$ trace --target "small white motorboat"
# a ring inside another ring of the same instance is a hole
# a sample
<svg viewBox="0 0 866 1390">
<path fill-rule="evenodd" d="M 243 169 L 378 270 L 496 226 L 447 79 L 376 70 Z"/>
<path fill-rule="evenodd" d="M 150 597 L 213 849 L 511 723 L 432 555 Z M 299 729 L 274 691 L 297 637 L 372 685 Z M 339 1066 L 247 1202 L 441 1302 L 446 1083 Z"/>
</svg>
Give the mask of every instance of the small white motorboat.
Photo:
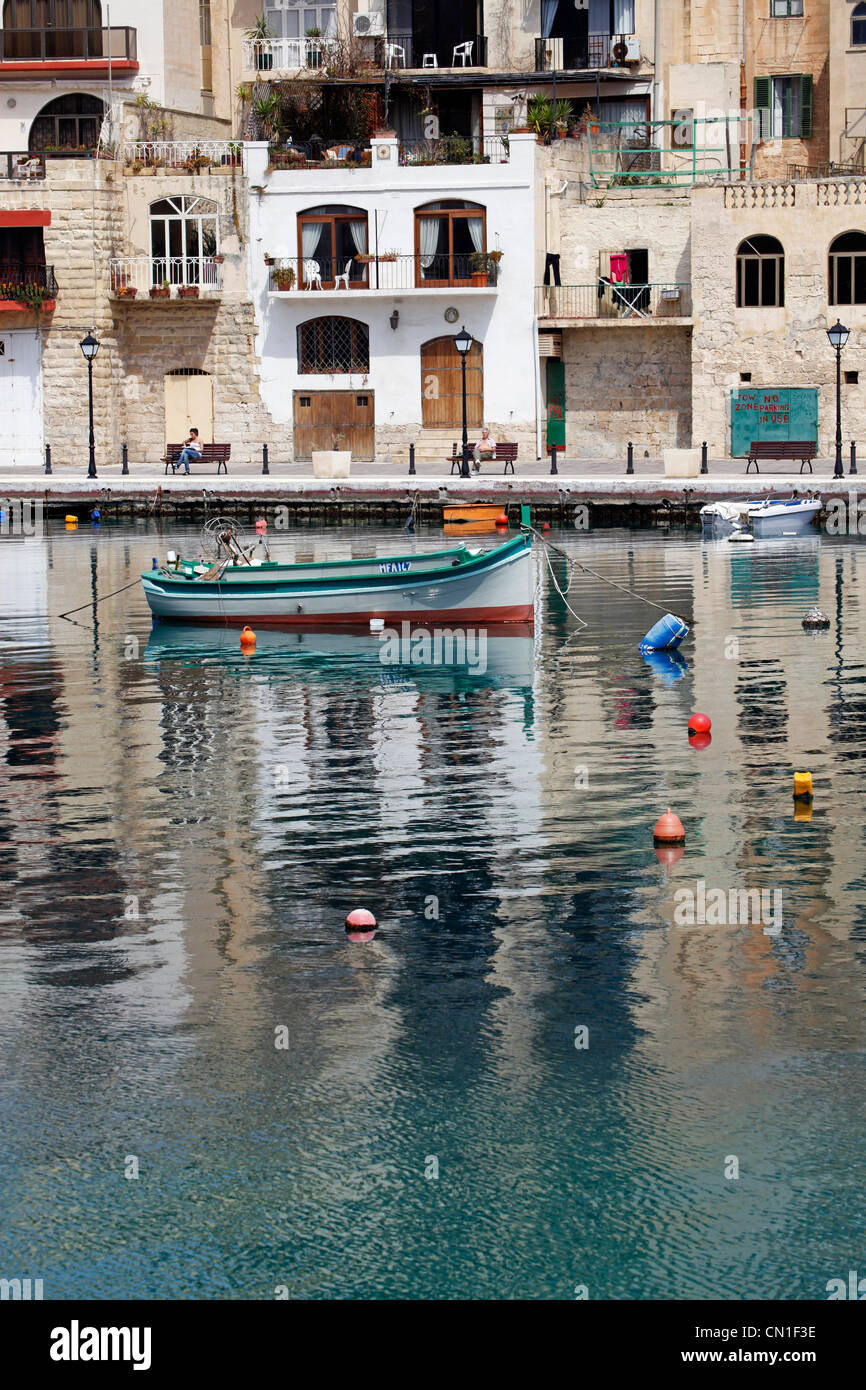
<svg viewBox="0 0 866 1390">
<path fill-rule="evenodd" d="M 703 534 L 712 538 L 722 538 L 746 528 L 749 508 L 752 504 L 747 501 L 724 502 L 720 501 L 704 505 L 700 510 L 700 516 Z"/>
<path fill-rule="evenodd" d="M 759 504 L 750 506 L 748 510 L 748 522 L 756 539 L 803 536 L 809 534 L 820 513 L 822 504 L 820 498 L 810 496 L 802 498 L 793 496 L 789 499 L 765 499 Z"/>
</svg>

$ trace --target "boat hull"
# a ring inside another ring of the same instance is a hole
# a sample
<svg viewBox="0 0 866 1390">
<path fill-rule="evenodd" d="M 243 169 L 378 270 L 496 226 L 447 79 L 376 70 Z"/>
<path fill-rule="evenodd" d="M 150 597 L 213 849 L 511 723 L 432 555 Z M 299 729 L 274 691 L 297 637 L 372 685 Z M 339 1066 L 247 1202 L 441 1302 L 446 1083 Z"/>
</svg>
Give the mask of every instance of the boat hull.
<svg viewBox="0 0 866 1390">
<path fill-rule="evenodd" d="M 752 508 L 749 512 L 749 520 L 754 536 L 758 539 L 801 536 L 813 534 L 815 521 L 821 509 L 821 501 L 811 501 L 792 504 L 772 504 L 765 508 Z"/>
<path fill-rule="evenodd" d="M 443 519 L 445 524 L 469 524 L 477 522 L 495 522 L 503 513 L 505 509 L 502 503 L 467 503 L 447 505 L 443 506 Z"/>
<path fill-rule="evenodd" d="M 321 565 L 322 576 L 311 577 L 309 570 L 296 577 L 291 566 L 282 567 L 279 575 L 247 570 L 221 581 L 196 582 L 160 570 L 141 575 L 145 594 L 152 613 L 160 619 L 233 625 L 320 626 L 323 622 L 356 625 L 377 617 L 387 622 L 532 622 L 534 607 L 534 577 L 529 537 L 522 537 L 459 564 L 460 571 L 441 569 L 424 574 L 424 553 L 408 561 L 408 572 L 394 573 L 339 574 L 339 566 Z M 389 570 L 396 564 L 383 559 L 375 568 Z"/>
</svg>

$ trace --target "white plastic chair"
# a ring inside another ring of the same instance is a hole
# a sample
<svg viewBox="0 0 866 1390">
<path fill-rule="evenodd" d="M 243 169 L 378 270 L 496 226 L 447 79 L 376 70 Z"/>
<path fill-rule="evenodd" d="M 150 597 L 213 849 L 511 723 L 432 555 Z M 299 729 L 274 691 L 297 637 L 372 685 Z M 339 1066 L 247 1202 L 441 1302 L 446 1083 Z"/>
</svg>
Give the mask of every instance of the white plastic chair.
<svg viewBox="0 0 866 1390">
<path fill-rule="evenodd" d="M 399 45 L 394 43 L 387 43 L 386 48 L 386 66 L 389 68 L 400 65 L 401 61 L 404 69 L 406 65 L 406 58 L 405 47 Z"/>
<path fill-rule="evenodd" d="M 465 68 L 468 60 L 470 66 L 472 62 L 472 53 L 474 42 L 470 40 L 457 45 L 453 48 L 452 66 L 456 66 L 458 57 L 462 60 L 462 64 Z"/>
<path fill-rule="evenodd" d="M 304 281 L 306 289 L 312 289 L 317 283 L 320 290 L 322 289 L 321 269 L 320 264 L 316 259 L 304 259 L 302 268 Z"/>
<path fill-rule="evenodd" d="M 436 53 L 424 53 L 422 60 L 422 68 L 438 68 L 438 58 Z"/>
<path fill-rule="evenodd" d="M 350 257 L 345 263 L 344 270 L 341 274 L 336 275 L 335 280 L 335 289 L 339 287 L 340 282 L 342 281 L 346 290 L 349 290 L 349 280 L 350 270 L 354 257 Z"/>
</svg>

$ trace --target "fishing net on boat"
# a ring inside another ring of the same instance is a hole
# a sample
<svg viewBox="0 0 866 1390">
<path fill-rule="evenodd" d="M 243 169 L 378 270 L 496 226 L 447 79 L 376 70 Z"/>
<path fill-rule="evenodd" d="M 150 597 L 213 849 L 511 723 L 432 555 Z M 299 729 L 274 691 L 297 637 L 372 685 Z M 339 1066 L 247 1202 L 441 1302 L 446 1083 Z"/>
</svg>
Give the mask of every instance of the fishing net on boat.
<svg viewBox="0 0 866 1390">
<path fill-rule="evenodd" d="M 227 517 L 216 517 L 207 522 L 202 531 L 202 551 L 205 556 L 216 560 L 229 558 L 238 559 L 250 548 L 251 543 L 243 527 L 236 519 Z"/>
</svg>

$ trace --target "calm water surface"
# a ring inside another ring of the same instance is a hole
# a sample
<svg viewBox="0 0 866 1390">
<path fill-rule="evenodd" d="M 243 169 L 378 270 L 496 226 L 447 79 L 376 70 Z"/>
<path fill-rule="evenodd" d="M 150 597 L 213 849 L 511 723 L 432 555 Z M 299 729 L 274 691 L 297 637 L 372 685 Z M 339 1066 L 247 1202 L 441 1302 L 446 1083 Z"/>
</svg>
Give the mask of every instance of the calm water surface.
<svg viewBox="0 0 866 1390">
<path fill-rule="evenodd" d="M 199 532 L 114 528 L 66 533 L 55 524 L 46 543 L 0 540 L 0 1132 L 0 1276 L 42 1278 L 49 1298 L 242 1298 L 401 1297 L 572 1298 L 579 1284 L 594 1298 L 824 1298 L 826 1282 L 864 1263 L 864 777 L 866 773 L 866 670 L 858 543 L 826 539 L 736 547 L 675 533 L 554 534 L 577 558 L 694 622 L 681 662 L 645 662 L 636 647 L 658 612 L 588 576 L 576 576 L 568 600 L 589 626 L 579 629 L 545 579 L 535 634 L 489 640 L 484 671 L 383 666 L 376 638 L 267 633 L 250 659 L 240 655 L 236 632 L 156 629 L 136 587 L 60 621 L 58 613 L 120 589 L 169 546 L 186 552 Z M 708 887 L 780 891 L 783 925 L 674 925 L 676 891 Z M 324 554 L 377 543 L 401 549 L 399 533 L 341 529 L 288 535 L 284 550 Z M 651 827 L 668 804 L 682 817 L 689 838 L 677 864 L 658 862 Z M 371 907 L 381 926 L 373 943 L 348 943 L 342 921 L 352 906 Z M 816 790 L 811 819 L 795 819 L 791 777 L 809 768 Z M 690 748 L 685 723 L 695 708 L 713 716 L 711 746 Z M 829 633 L 804 635 L 799 618 L 816 601 L 832 616 Z M 442 544 L 432 529 L 409 545 Z"/>
</svg>

